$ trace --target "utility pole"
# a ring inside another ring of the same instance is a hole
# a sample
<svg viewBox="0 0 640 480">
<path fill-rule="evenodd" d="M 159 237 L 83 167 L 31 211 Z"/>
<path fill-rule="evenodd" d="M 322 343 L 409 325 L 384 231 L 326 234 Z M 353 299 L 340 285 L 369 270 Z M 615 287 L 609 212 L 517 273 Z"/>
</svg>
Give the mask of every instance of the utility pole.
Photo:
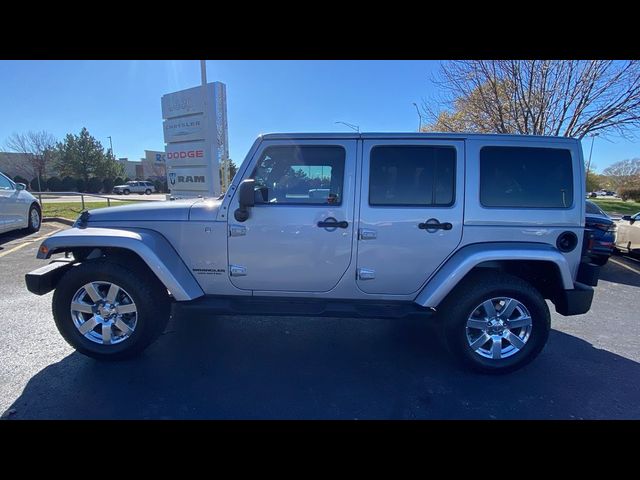
<svg viewBox="0 0 640 480">
<path fill-rule="evenodd" d="M 589 160 L 588 158 L 587 173 L 586 171 L 587 179 L 590 172 L 590 166 L 592 153 L 593 149 L 594 141 L 596 136 L 599 136 L 599 133 L 595 133 L 591 135 L 592 141 L 590 149 Z"/>
</svg>

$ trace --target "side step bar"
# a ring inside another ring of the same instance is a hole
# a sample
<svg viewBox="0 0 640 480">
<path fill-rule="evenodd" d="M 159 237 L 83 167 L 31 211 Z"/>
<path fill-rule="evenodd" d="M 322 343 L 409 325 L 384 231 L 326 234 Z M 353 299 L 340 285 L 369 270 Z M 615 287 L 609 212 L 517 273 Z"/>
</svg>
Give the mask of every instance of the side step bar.
<svg viewBox="0 0 640 480">
<path fill-rule="evenodd" d="M 188 302 L 175 302 L 174 307 L 174 313 L 185 313 L 197 311 L 219 315 L 239 315 L 284 316 L 350 317 L 373 318 L 398 318 L 417 317 L 424 318 L 435 313 L 433 309 L 421 306 L 413 302 L 389 302 L 354 300 L 314 299 L 291 297 L 240 297 L 208 295 Z"/>
</svg>

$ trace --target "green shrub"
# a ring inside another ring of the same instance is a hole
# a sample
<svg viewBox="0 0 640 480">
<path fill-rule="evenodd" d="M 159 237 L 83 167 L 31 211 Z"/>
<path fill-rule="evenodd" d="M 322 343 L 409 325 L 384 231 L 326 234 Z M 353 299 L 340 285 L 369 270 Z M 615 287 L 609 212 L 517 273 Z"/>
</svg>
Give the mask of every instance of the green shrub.
<svg viewBox="0 0 640 480">
<path fill-rule="evenodd" d="M 78 192 L 85 192 L 86 188 L 86 183 L 84 179 L 83 178 L 79 178 L 75 180 L 76 188 Z"/>
<path fill-rule="evenodd" d="M 63 191 L 63 184 L 62 180 L 55 176 L 48 179 L 47 178 L 46 186 L 47 190 L 51 192 L 56 192 Z"/>
<path fill-rule="evenodd" d="M 63 178 L 62 183 L 62 191 L 69 192 L 75 191 L 77 187 L 77 184 L 75 179 L 69 176 L 67 176 Z"/>
<path fill-rule="evenodd" d="M 103 187 L 103 183 L 102 179 L 95 177 L 91 177 L 93 178 L 90 178 L 86 185 L 87 194 L 88 193 L 100 193 Z"/>
<path fill-rule="evenodd" d="M 13 181 L 16 183 L 21 183 L 27 185 L 29 184 L 29 181 L 25 178 L 19 175 L 15 175 L 17 176 L 13 177 Z"/>
<path fill-rule="evenodd" d="M 46 183 L 44 179 L 40 177 L 40 183 L 39 185 L 38 177 L 34 177 L 28 186 L 30 185 L 30 189 L 33 191 L 39 191 L 46 190 Z"/>
<path fill-rule="evenodd" d="M 640 188 L 636 187 L 637 188 L 629 188 L 621 189 L 618 193 L 621 199 L 626 201 L 627 200 L 640 201 Z"/>
</svg>

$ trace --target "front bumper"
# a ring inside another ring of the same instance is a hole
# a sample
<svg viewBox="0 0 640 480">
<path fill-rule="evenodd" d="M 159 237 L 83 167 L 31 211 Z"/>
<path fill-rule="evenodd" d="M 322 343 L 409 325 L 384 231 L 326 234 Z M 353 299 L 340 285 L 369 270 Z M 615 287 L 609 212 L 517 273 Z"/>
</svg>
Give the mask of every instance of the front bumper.
<svg viewBox="0 0 640 480">
<path fill-rule="evenodd" d="M 25 279 L 27 289 L 31 292 L 38 295 L 43 295 L 53 290 L 62 276 L 72 267 L 74 259 L 58 259 L 53 261 L 47 265 L 26 274 Z"/>
</svg>

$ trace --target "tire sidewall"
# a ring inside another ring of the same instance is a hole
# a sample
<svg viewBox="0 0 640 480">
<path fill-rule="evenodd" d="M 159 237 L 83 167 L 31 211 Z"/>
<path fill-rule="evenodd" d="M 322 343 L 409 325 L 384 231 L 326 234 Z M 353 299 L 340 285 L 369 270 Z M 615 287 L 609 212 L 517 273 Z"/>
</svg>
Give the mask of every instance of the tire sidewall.
<svg viewBox="0 0 640 480">
<path fill-rule="evenodd" d="M 451 349 L 458 353 L 460 359 L 468 366 L 478 371 L 489 373 L 508 373 L 524 366 L 536 357 L 547 342 L 550 328 L 550 315 L 544 299 L 529 292 L 518 288 L 511 288 L 505 285 L 488 288 L 481 294 L 459 301 L 456 314 L 446 326 L 447 341 Z M 532 330 L 529 338 L 523 349 L 507 358 L 496 360 L 483 357 L 473 351 L 469 345 L 466 335 L 466 324 L 469 317 L 477 306 L 485 300 L 497 297 L 510 297 L 522 303 L 530 313 L 532 320 Z"/>
<path fill-rule="evenodd" d="M 130 190 L 124 190 L 123 193 L 124 195 L 128 195 L 130 194 Z"/>
<path fill-rule="evenodd" d="M 36 204 L 32 204 L 29 209 L 28 214 L 28 223 L 27 230 L 32 233 L 39 231 L 41 227 L 42 223 L 42 212 L 40 207 Z M 39 218 L 39 222 L 37 226 L 35 228 L 32 224 L 31 216 L 33 210 L 37 210 Z"/>
<path fill-rule="evenodd" d="M 123 267 L 111 265 L 107 268 L 74 270 L 83 267 L 82 265 L 68 272 L 60 281 L 54 293 L 53 306 L 54 319 L 60 332 L 67 341 L 80 352 L 96 357 L 124 357 L 141 350 L 147 345 L 147 340 L 153 336 L 152 316 L 154 312 L 152 299 L 147 297 L 139 288 L 138 283 L 144 280 L 124 271 Z M 135 329 L 129 338 L 117 344 L 105 345 L 94 343 L 82 335 L 76 327 L 73 321 L 70 310 L 71 301 L 76 292 L 85 284 L 98 281 L 104 281 L 113 283 L 124 289 L 136 305 L 137 311 L 137 321 Z M 91 265 L 90 261 L 85 265 Z M 122 273 L 117 271 L 122 269 Z"/>
</svg>

